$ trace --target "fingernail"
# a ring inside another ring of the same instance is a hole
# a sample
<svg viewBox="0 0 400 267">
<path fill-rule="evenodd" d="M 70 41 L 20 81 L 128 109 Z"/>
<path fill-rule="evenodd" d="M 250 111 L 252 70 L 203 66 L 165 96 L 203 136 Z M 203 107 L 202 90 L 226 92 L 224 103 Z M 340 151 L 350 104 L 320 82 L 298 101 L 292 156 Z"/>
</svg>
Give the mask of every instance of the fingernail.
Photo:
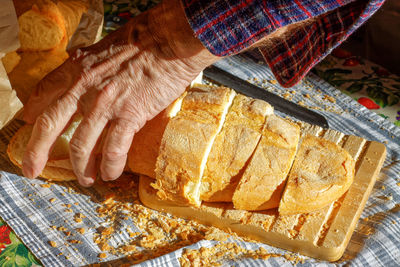
<svg viewBox="0 0 400 267">
<path fill-rule="evenodd" d="M 93 185 L 95 181 L 96 180 L 90 177 L 86 177 L 84 178 L 83 178 L 79 180 L 79 184 L 83 186 L 84 187 L 89 187 Z"/>
<path fill-rule="evenodd" d="M 117 178 L 113 178 L 108 176 L 104 177 L 102 175 L 102 180 L 105 181 L 112 181 L 116 179 Z"/>
</svg>

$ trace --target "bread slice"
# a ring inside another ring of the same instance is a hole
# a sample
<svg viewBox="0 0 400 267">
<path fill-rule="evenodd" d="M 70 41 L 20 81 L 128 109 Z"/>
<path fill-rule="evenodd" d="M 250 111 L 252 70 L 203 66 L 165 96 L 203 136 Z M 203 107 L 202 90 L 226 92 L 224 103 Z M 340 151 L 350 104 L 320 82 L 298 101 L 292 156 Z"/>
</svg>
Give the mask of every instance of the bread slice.
<svg viewBox="0 0 400 267">
<path fill-rule="evenodd" d="M 66 34 L 65 21 L 56 4 L 49 0 L 43 0 L 32 6 L 32 9 L 27 11 L 18 18 L 19 28 L 20 50 L 23 51 L 34 51 L 49 50 L 58 46 L 64 38 L 67 38 Z"/>
<path fill-rule="evenodd" d="M 272 115 L 267 117 L 260 142 L 257 147 L 233 195 L 232 201 L 236 209 L 245 210 L 265 210 L 279 206 L 280 193 L 283 188 L 283 184 L 286 179 L 294 159 L 300 135 L 300 127 L 296 124 L 290 122 L 275 115 Z M 275 194 L 276 197 L 270 198 Z"/>
<path fill-rule="evenodd" d="M 201 200 L 211 202 L 231 202 L 233 193 L 237 185 L 240 172 L 244 167 L 258 143 L 266 116 L 273 114 L 273 108 L 267 102 L 250 98 L 243 95 L 238 94 L 235 98 L 231 107 L 226 117 L 222 130 L 217 136 L 214 142 L 206 164 L 201 184 L 200 193 Z"/>
<path fill-rule="evenodd" d="M 75 115 L 73 118 L 71 123 L 68 128 L 64 131 L 62 135 L 58 137 L 49 156 L 49 159 L 44 170 L 40 176 L 46 178 L 58 181 L 64 181 L 75 180 L 76 178 L 72 170 L 72 166 L 69 157 L 69 143 L 76 129 L 79 125 L 82 118 L 81 115 Z M 33 128 L 33 125 L 26 124 L 17 131 L 12 138 L 7 148 L 7 153 L 11 161 L 18 167 L 22 168 L 22 161 L 25 150 L 31 136 Z"/>
<path fill-rule="evenodd" d="M 22 169 L 22 161 L 25 150 L 32 132 L 33 126 L 31 125 L 25 125 L 20 128 L 12 138 L 7 148 L 7 153 L 12 163 Z M 49 160 L 45 168 L 41 174 L 41 177 L 56 181 L 66 181 L 75 180 L 76 178 L 75 174 L 73 173 L 71 165 L 68 158 L 63 160 Z"/>
<path fill-rule="evenodd" d="M 177 200 L 184 205 L 188 204 L 200 206 L 200 187 L 205 165 L 213 143 L 216 136 L 221 129 L 226 115 L 235 95 L 233 90 L 223 87 L 213 87 L 204 85 L 191 88 L 183 100 L 181 109 L 175 117 L 171 119 L 166 128 L 162 139 L 159 154 L 156 165 L 156 182 L 154 186 L 158 191 L 158 195 L 163 199 L 168 199 Z"/>
<path fill-rule="evenodd" d="M 323 208 L 342 195 L 348 190 L 353 181 L 354 176 L 355 162 L 348 152 L 334 143 L 324 139 L 312 136 L 306 136 L 302 141 L 292 169 L 289 175 L 288 181 L 279 206 L 279 210 L 280 214 L 288 214 L 305 213 Z"/>
<path fill-rule="evenodd" d="M 146 175 L 153 178 L 156 178 L 155 170 L 157 158 L 158 156 L 162 138 L 166 127 L 171 118 L 173 118 L 179 111 L 181 109 L 182 101 L 186 94 L 186 92 L 155 117 L 151 120 L 147 122 L 141 130 L 135 134 L 133 141 L 128 154 L 128 160 L 127 164 L 132 172 Z"/>
</svg>

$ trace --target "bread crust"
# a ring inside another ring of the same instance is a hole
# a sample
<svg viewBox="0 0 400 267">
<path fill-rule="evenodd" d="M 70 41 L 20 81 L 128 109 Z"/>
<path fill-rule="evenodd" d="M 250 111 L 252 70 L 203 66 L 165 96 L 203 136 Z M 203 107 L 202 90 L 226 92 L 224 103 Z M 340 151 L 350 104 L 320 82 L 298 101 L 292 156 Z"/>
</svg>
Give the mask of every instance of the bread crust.
<svg viewBox="0 0 400 267">
<path fill-rule="evenodd" d="M 181 107 L 182 101 L 186 94 L 186 92 L 155 117 L 151 120 L 147 122 L 141 130 L 135 134 L 132 144 L 128 153 L 128 166 L 132 172 L 145 175 L 154 178 L 156 177 L 155 171 L 157 159 L 159 152 L 162 138 L 166 127 L 172 117 L 174 117 Z"/>
<path fill-rule="evenodd" d="M 29 10 L 24 13 L 18 18 L 19 28 L 20 50 L 23 51 L 33 51 L 50 50 L 60 45 L 63 39 L 67 39 L 65 24 L 65 20 L 58 8 L 56 4 L 49 0 L 42 0 L 33 5 L 31 10 Z"/>
<path fill-rule="evenodd" d="M 354 178 L 355 162 L 348 152 L 334 143 L 324 139 L 313 136 L 306 136 L 303 139 L 295 160 L 293 167 L 289 175 L 287 184 L 280 203 L 279 208 L 280 214 L 288 214 L 305 213 L 318 210 L 328 205 L 345 193 L 349 188 L 352 183 Z"/>
<path fill-rule="evenodd" d="M 182 103 L 182 108 L 176 116 L 170 120 L 164 132 L 156 165 L 155 171 L 157 180 L 154 186 L 158 190 L 158 194 L 162 199 L 177 200 L 184 205 L 190 204 L 198 206 L 200 203 L 199 188 L 205 163 L 215 137 L 220 129 L 224 114 L 233 99 L 233 91 L 224 87 L 219 87 L 215 88 L 206 86 L 191 88 L 188 92 Z"/>
<path fill-rule="evenodd" d="M 265 119 L 265 116 L 273 114 L 273 107 L 266 102 L 254 99 L 238 94 L 234 100 L 231 108 L 228 113 L 221 132 L 217 135 L 207 161 L 207 163 L 202 180 L 201 189 L 201 200 L 211 202 L 232 202 L 232 196 L 240 177 L 241 171 L 245 166 L 253 152 L 259 140 Z"/>
<path fill-rule="evenodd" d="M 7 148 L 7 153 L 9 158 L 13 164 L 22 169 L 22 161 L 25 150 L 30 138 L 32 132 L 33 126 L 31 125 L 24 125 L 17 131 L 11 139 L 9 144 Z M 40 176 L 47 179 L 55 181 L 67 181 L 76 180 L 76 177 L 72 170 L 72 167 L 68 158 L 63 160 L 49 160 L 45 167 Z"/>
<path fill-rule="evenodd" d="M 236 209 L 247 210 L 264 210 L 276 207 L 279 205 L 280 194 L 283 189 L 283 184 L 286 179 L 294 159 L 300 135 L 300 127 L 296 124 L 290 122 L 275 115 L 272 115 L 267 117 L 260 141 L 233 195 L 232 201 Z"/>
</svg>

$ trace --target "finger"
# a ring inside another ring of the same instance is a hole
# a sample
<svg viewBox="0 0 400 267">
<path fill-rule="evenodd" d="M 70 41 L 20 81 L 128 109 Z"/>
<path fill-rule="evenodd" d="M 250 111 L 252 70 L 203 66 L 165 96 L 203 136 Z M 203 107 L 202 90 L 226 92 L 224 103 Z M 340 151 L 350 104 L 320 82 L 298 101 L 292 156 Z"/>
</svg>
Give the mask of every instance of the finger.
<svg viewBox="0 0 400 267">
<path fill-rule="evenodd" d="M 73 86 L 74 78 L 74 73 L 68 69 L 70 68 L 68 63 L 65 63 L 49 74 L 43 79 L 42 79 L 34 89 L 30 96 L 28 101 L 24 107 L 24 120 L 29 123 L 34 123 L 36 119 L 39 115 L 43 113 L 46 108 L 57 99 L 59 99 L 67 90 Z"/>
<path fill-rule="evenodd" d="M 107 136 L 105 140 L 102 152 L 102 158 L 100 167 L 101 175 L 102 179 L 106 181 L 110 180 L 114 180 L 118 178 L 122 173 L 126 164 L 127 156 L 128 151 L 132 142 L 133 137 L 138 127 L 133 123 L 122 119 L 117 120 L 113 121 L 108 131 Z"/>
<path fill-rule="evenodd" d="M 83 186 L 87 187 L 92 185 L 94 183 L 97 171 L 95 167 L 96 157 L 95 152 L 97 143 L 98 143 L 103 130 L 107 124 L 108 120 L 104 115 L 104 113 L 98 110 L 90 112 L 88 115 L 86 115 L 76 130 L 70 142 L 70 160 L 79 183 Z"/>
<path fill-rule="evenodd" d="M 25 176 L 29 178 L 35 178 L 41 173 L 48 159 L 52 145 L 53 145 L 57 138 L 62 132 L 75 112 L 77 107 L 77 100 L 70 95 L 68 95 L 57 101 L 51 106 L 41 115 L 37 119 L 33 128 L 32 134 L 23 157 L 22 171 Z"/>
</svg>

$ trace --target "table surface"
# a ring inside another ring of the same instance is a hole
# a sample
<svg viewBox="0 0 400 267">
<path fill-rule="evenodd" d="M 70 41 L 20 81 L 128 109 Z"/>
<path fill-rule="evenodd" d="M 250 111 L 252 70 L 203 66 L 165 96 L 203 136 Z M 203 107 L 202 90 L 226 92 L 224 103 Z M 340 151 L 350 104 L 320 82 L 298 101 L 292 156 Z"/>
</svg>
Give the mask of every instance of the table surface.
<svg viewBox="0 0 400 267">
<path fill-rule="evenodd" d="M 315 67 L 312 72 L 313 72 L 339 90 L 344 94 L 350 95 L 353 99 L 382 117 L 400 127 L 400 77 L 392 74 L 382 67 L 362 58 L 352 55 L 346 51 L 339 49 L 326 58 Z M 18 239 L 13 231 L 0 218 L 0 266 L 33 266 L 40 265 L 39 261 L 32 255 L 24 244 Z M 133 8 L 124 6 L 116 6 L 109 3 L 111 1 L 105 1 L 105 13 L 106 19 L 105 26 L 105 30 L 110 31 L 112 30 L 133 14 L 137 14 L 159 1 L 143 1 L 148 4 L 140 7 L 134 12 L 128 12 Z M 271 83 L 276 83 L 272 79 Z"/>
</svg>

